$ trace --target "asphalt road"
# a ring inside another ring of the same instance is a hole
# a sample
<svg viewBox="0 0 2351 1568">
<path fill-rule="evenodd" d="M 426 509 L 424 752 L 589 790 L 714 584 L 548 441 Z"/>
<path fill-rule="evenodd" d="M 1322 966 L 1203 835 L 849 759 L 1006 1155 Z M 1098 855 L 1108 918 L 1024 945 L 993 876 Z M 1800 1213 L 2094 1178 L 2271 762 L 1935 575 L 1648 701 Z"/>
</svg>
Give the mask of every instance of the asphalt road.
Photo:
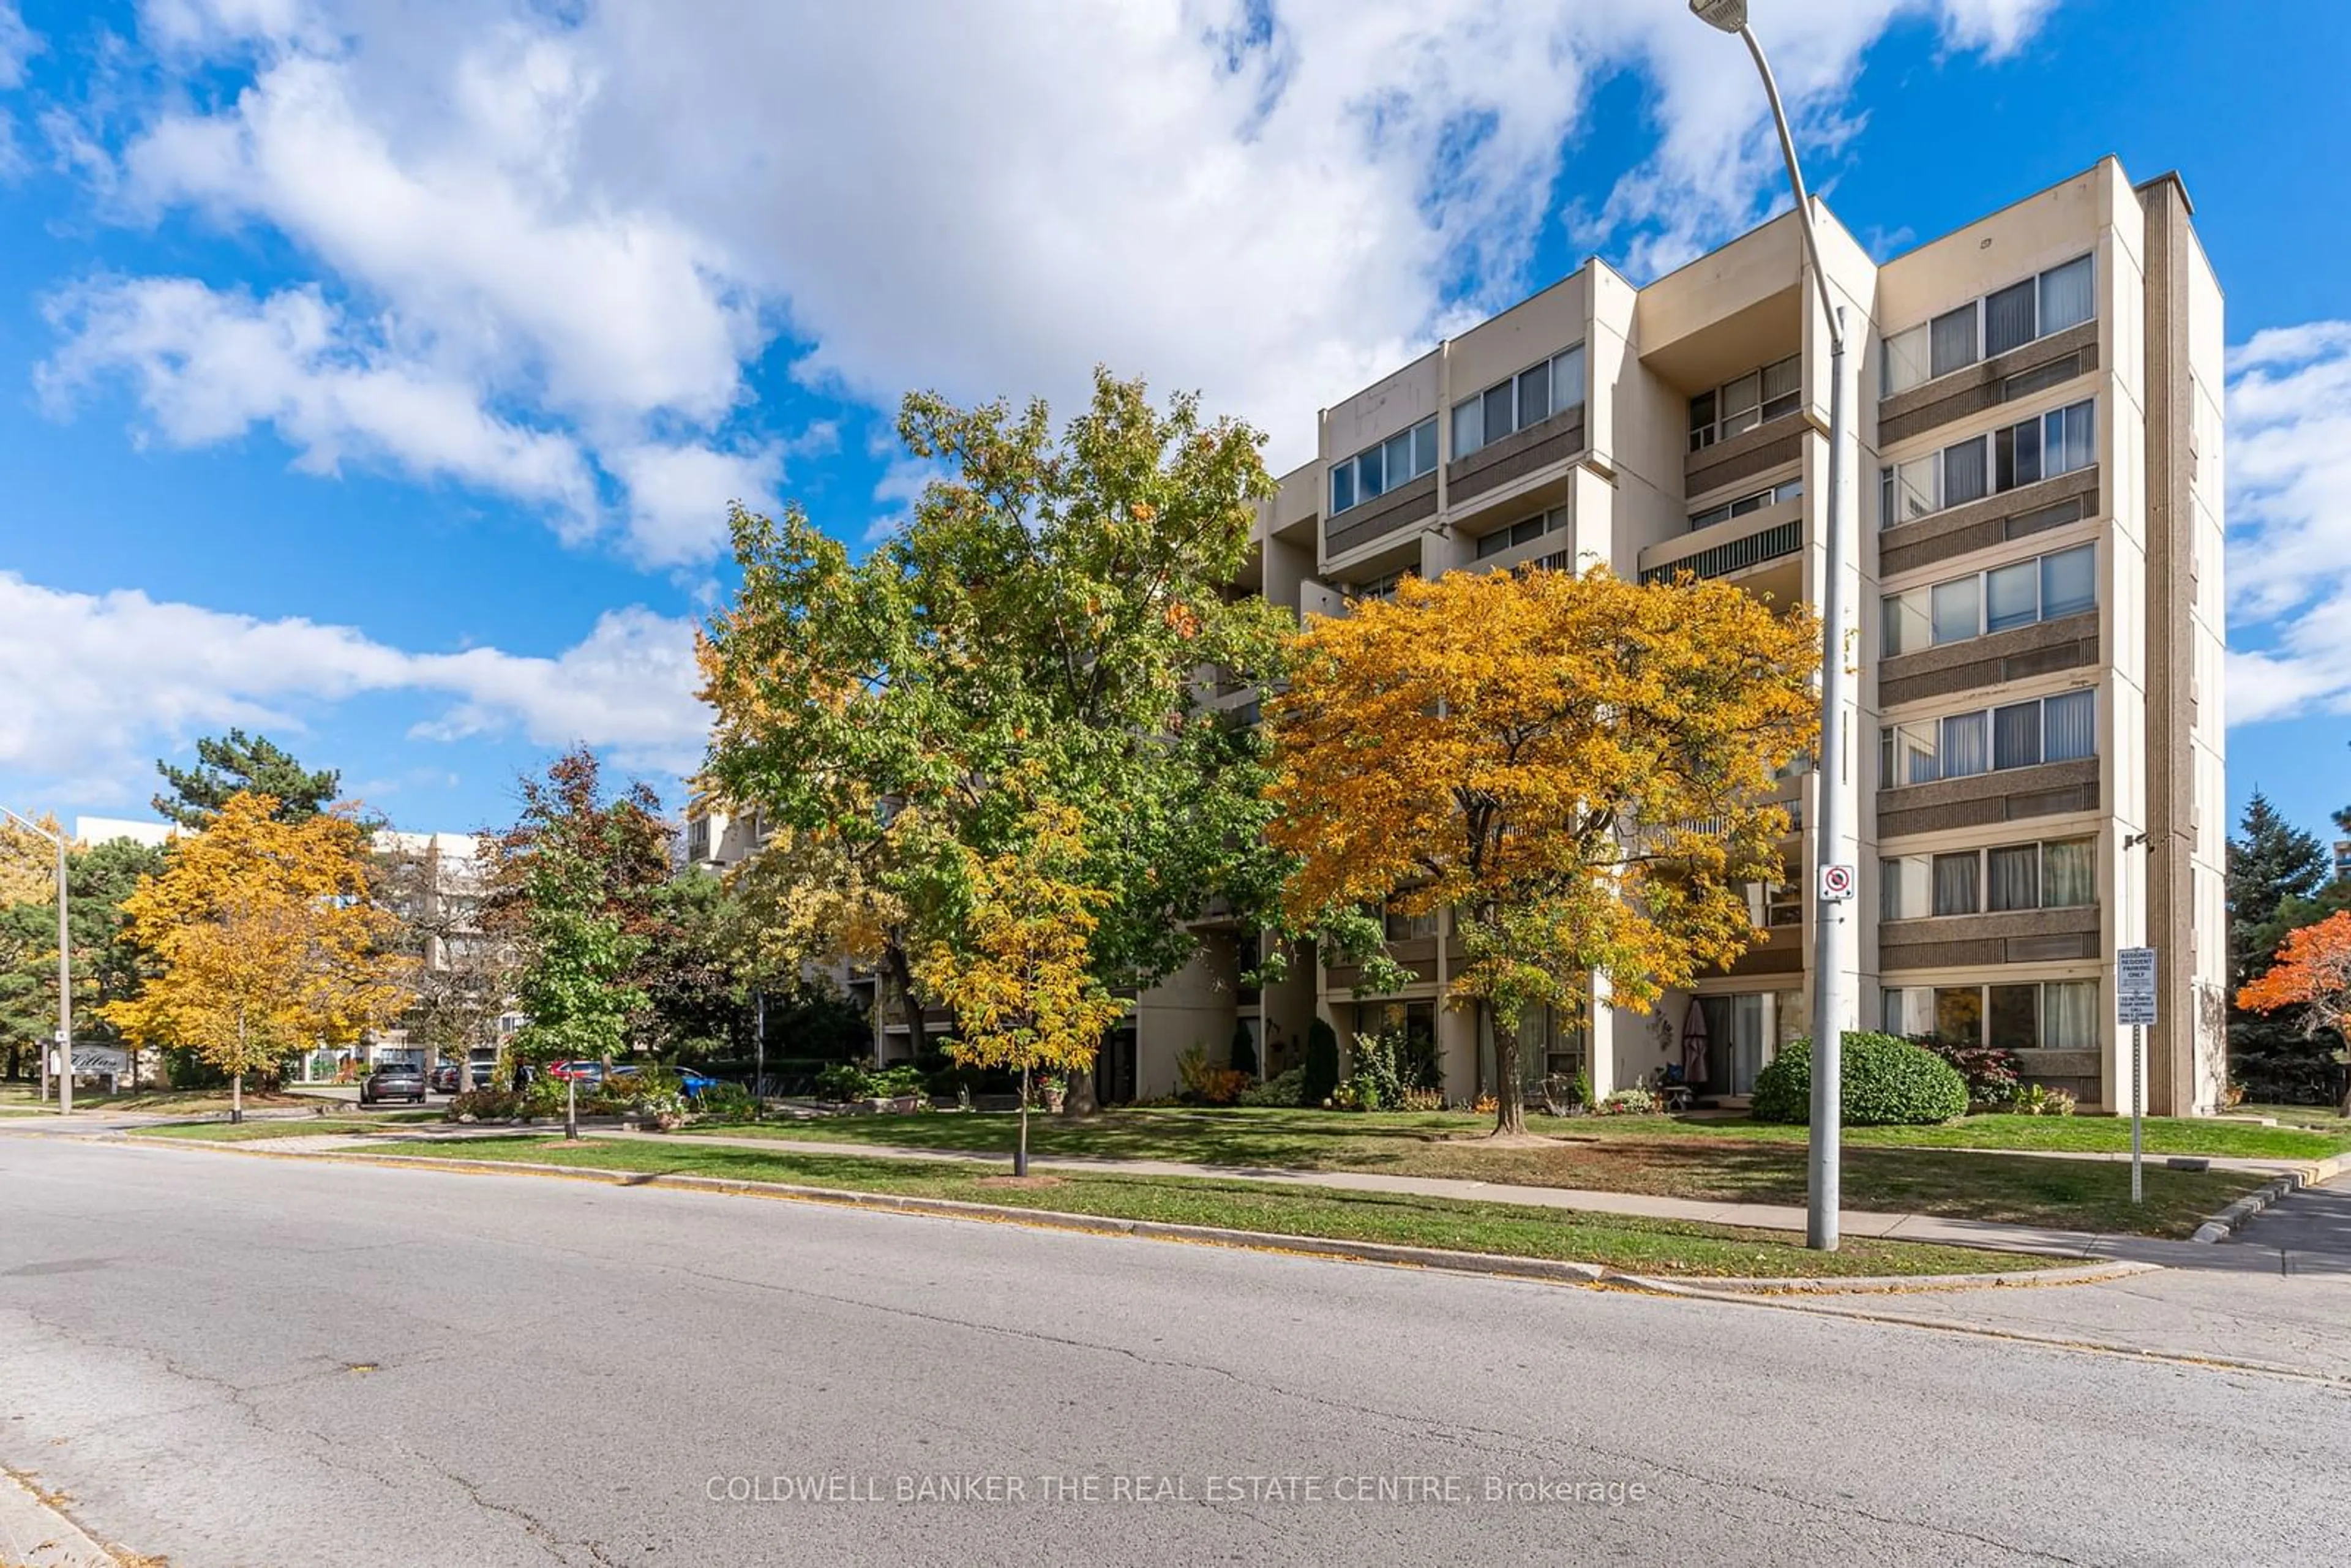
<svg viewBox="0 0 2351 1568">
<path fill-rule="evenodd" d="M 309 1164 L 176 1149 L 0 1137 L 0 1461 L 69 1495 L 85 1527 L 183 1568 L 467 1564 L 1592 1562 L 1726 1563 L 2340 1563 L 2351 1499 L 2351 1391 L 2338 1385 L 1751 1306 L 1679 1301 L 653 1189 Z"/>
</svg>

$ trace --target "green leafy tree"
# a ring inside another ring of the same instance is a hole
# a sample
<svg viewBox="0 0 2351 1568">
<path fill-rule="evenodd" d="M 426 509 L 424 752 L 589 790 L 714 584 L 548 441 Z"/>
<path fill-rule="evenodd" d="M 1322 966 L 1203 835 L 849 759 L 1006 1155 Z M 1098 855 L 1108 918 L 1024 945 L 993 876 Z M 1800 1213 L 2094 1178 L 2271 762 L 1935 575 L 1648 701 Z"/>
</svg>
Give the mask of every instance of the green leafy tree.
<svg viewBox="0 0 2351 1568">
<path fill-rule="evenodd" d="M 2283 1015 L 2243 1008 L 2236 999 L 2241 991 L 2264 977 L 2287 936 L 2351 903 L 2351 888 L 2327 886 L 2329 864 L 2319 839 L 2288 822 L 2257 789 L 2250 799 L 2229 846 L 2227 887 L 2230 974 L 2229 1036 L 2231 1074 L 2256 1097 L 2322 1098 L 2334 1093 L 2332 1051 Z"/>
<path fill-rule="evenodd" d="M 131 938 L 122 906 L 143 876 L 162 874 L 169 852 L 127 840 L 116 840 L 71 851 L 68 862 L 68 918 L 77 1040 L 118 1044 L 120 1033 L 99 1010 L 106 1004 L 135 998 L 156 970 L 153 956 Z M 15 1079 L 32 1052 L 52 1037 L 57 1019 L 56 915 L 53 896 L 13 904 L 0 911 L 0 1051 L 6 1051 L 7 1075 Z"/>
<path fill-rule="evenodd" d="M 626 1051 L 650 1006 L 641 962 L 652 946 L 661 888 L 668 881 L 668 831 L 651 788 L 635 782 L 608 800 L 595 754 L 581 747 L 556 759 L 544 779 L 522 779 L 523 810 L 512 828 L 482 836 L 479 852 L 485 883 L 483 918 L 486 934 L 512 944 L 514 996 L 527 1021 L 513 1041 L 519 1060 L 609 1059 Z"/>
<path fill-rule="evenodd" d="M 748 1045 L 751 992 L 734 937 L 740 923 L 737 900 L 721 877 L 691 869 L 656 889 L 642 974 L 649 1012 L 643 1037 L 661 1053 L 700 1058 L 739 1051 Z"/>
<path fill-rule="evenodd" d="M 232 728 L 225 737 L 201 737 L 196 744 L 198 765 L 193 769 L 180 769 L 159 759 L 155 768 L 170 788 L 152 799 L 152 809 L 183 829 L 201 830 L 209 825 L 230 797 L 243 791 L 268 795 L 277 800 L 277 820 L 292 824 L 319 813 L 337 799 L 340 774 L 334 770 L 310 771 L 265 737 L 247 737 L 241 728 Z"/>
<path fill-rule="evenodd" d="M 732 524 L 743 586 L 701 644 L 705 696 L 717 713 L 705 782 L 729 800 L 758 806 L 786 832 L 837 840 L 836 857 L 889 905 L 885 966 L 950 946 L 971 954 L 960 893 L 969 853 L 991 861 L 1023 841 L 1024 806 L 1001 782 L 1034 769 L 1081 823 L 1069 881 L 1102 893 L 1086 956 L 1092 982 L 1109 992 L 1150 984 L 1187 962 L 1196 941 L 1185 922 L 1220 899 L 1246 916 L 1274 907 L 1282 862 L 1264 843 L 1266 751 L 1257 733 L 1204 707 L 1206 670 L 1260 686 L 1279 673 L 1284 618 L 1273 605 L 1226 598 L 1246 559 L 1256 504 L 1271 493 L 1256 432 L 1231 420 L 1208 422 L 1189 395 L 1155 407 L 1141 384 L 1098 372 L 1092 404 L 1057 434 L 1043 402 L 959 409 L 929 393 L 905 399 L 898 429 L 912 455 L 944 466 L 904 526 L 860 563 L 793 509 L 779 523 L 737 511 Z M 916 986 L 903 985 L 910 1023 L 918 1023 Z M 1071 1109 L 1091 1103 L 1081 1074 Z"/>
</svg>

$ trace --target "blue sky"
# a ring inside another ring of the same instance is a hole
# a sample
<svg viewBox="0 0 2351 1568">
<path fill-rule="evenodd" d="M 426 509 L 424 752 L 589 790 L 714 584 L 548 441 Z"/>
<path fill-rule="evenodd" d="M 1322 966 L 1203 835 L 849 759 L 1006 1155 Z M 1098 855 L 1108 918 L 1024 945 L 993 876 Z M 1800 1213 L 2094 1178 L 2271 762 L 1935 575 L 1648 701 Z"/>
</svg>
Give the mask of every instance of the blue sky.
<svg viewBox="0 0 2351 1568">
<path fill-rule="evenodd" d="M 723 503 L 793 501 L 852 541 L 899 513 L 921 478 L 889 439 L 898 392 L 1073 397 L 1096 361 L 1205 395 L 1267 429 L 1278 469 L 1309 454 L 1313 409 L 1596 253 L 1646 277 L 1770 212 L 1780 178 L 1744 57 L 1667 0 L 1374 0 L 926 3 L 883 8 L 774 4 L 718 22 L 701 7 L 404 0 L 0 0 L 0 800 L 25 809 L 143 814 L 153 762 L 234 723 L 264 729 L 409 828 L 465 831 L 505 817 L 516 772 L 582 738 L 669 789 L 698 753 L 689 629 L 725 587 Z M 2263 9 L 2263 26 L 2215 27 L 2212 6 L 2097 0 L 1756 0 L 1818 184 L 1854 231 L 1890 253 L 2117 153 L 2136 178 L 2180 169 L 2231 311 L 2232 796 L 2256 785 L 2314 829 L 2351 793 L 2351 178 L 2307 151 L 2338 120 L 2351 25 L 2322 8 Z"/>
</svg>

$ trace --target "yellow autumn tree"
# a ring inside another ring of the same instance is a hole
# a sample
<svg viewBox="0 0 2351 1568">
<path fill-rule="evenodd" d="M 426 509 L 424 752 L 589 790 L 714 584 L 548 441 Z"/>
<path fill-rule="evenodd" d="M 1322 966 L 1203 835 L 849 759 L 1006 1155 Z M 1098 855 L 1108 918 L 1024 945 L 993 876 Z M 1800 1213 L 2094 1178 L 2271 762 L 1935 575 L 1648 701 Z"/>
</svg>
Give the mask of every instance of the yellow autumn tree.
<svg viewBox="0 0 2351 1568">
<path fill-rule="evenodd" d="M 956 940 L 934 942 L 915 961 L 916 977 L 927 994 L 953 1011 L 957 1035 L 946 1047 L 951 1057 L 967 1064 L 1018 1069 L 1022 1087 L 1014 1175 L 1028 1175 L 1028 1106 L 1035 1072 L 1090 1071 L 1103 1035 L 1125 1013 L 1127 1003 L 1107 992 L 1092 974 L 1091 941 L 1110 893 L 1076 880 L 1084 854 L 1081 817 L 1072 807 L 1036 799 L 1030 779 L 1021 835 L 1015 846 L 989 858 L 962 850 L 966 906 Z"/>
<path fill-rule="evenodd" d="M 53 841 L 0 815 L 0 909 L 20 904 L 54 901 L 56 895 L 55 880 L 56 850 Z M 51 834 L 62 832 L 55 814 L 40 817 L 38 828 Z"/>
<path fill-rule="evenodd" d="M 1348 914 L 1381 902 L 1404 914 L 1452 910 L 1462 950 L 1446 999 L 1455 1009 L 1483 1009 L 1496 1042 L 1498 1134 L 1524 1129 L 1517 1027 L 1526 1010 L 1544 1003 L 1579 1017 L 1598 975 L 1616 1005 L 1645 1012 L 1666 988 L 1687 985 L 1703 966 L 1727 964 L 1755 939 L 1744 884 L 1781 879 L 1785 811 L 1765 800 L 1772 772 L 1816 739 L 1817 621 L 1716 581 L 1635 585 L 1599 570 L 1405 579 L 1391 601 L 1355 601 L 1345 618 L 1311 618 L 1294 650 L 1290 689 L 1268 706 L 1276 738 L 1273 841 L 1295 859 L 1284 899 L 1293 923 L 1338 929 Z"/>
<path fill-rule="evenodd" d="M 366 830 L 347 816 L 325 813 L 290 823 L 274 820 L 275 798 L 245 791 L 230 797 L 204 833 L 183 837 L 166 870 L 142 878 L 124 904 L 131 939 L 153 955 L 162 970 L 138 997 L 106 1006 L 105 1018 L 140 1045 L 183 1045 L 232 1078 L 232 1120 L 241 1120 L 244 1079 L 311 1046 L 346 1043 L 396 1016 L 408 1002 L 404 960 L 392 951 L 396 917 L 370 901 Z"/>
</svg>

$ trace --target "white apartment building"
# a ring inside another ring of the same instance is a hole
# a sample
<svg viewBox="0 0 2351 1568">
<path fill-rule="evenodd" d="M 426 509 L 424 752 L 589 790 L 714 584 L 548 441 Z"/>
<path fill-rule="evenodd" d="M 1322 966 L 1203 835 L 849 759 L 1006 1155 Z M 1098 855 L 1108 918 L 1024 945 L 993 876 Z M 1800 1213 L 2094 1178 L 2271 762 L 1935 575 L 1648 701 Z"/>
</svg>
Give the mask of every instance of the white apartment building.
<svg viewBox="0 0 2351 1568">
<path fill-rule="evenodd" d="M 1860 606 L 1846 731 L 1860 810 L 1835 855 L 1864 869 L 1848 1026 L 1976 1040 L 2017 1050 L 2031 1078 L 2074 1091 L 2087 1107 L 2126 1108 L 2129 1034 L 2113 1024 L 2112 967 L 2118 946 L 2158 948 L 2163 1018 L 2148 1040 L 2147 1109 L 2164 1114 L 2211 1110 L 2225 1082 L 2222 487 L 2223 302 L 2176 175 L 2134 185 L 2114 159 L 1880 265 L 1820 205 L 1827 288 L 1844 306 L 1848 343 L 1847 601 Z M 1719 577 L 1775 601 L 1821 600 L 1830 388 L 1826 324 L 1791 213 L 1642 287 L 1598 260 L 1323 410 L 1318 458 L 1283 478 L 1241 586 L 1305 614 L 1343 614 L 1345 598 L 1385 592 L 1401 574 L 1604 564 L 1625 578 Z M 1811 843 L 1792 832 L 1783 886 L 1753 891 L 1760 943 L 1737 964 L 1638 1016 L 1597 996 L 1586 1027 L 1530 1018 L 1520 1055 L 1530 1076 L 1586 1068 L 1601 1093 L 1698 1058 L 1709 1093 L 1740 1096 L 1780 1045 L 1809 1027 Z M 1144 1001 L 1143 1039 L 1155 1006 L 1183 1009 L 1185 1043 L 1227 1038 L 1235 1019 L 1279 1040 L 1267 1070 L 1284 1066 L 1318 1013 L 1343 1037 L 1390 1018 L 1438 1041 L 1447 1093 L 1465 1099 L 1492 1087 L 1493 1051 L 1474 1017 L 1441 1006 L 1459 941 L 1432 917 L 1391 924 L 1390 952 L 1417 977 L 1394 997 L 1358 998 L 1356 969 L 1300 963 L 1288 985 L 1260 997 L 1232 982 L 1255 934 L 1209 927 L 1202 959 Z M 1817 779 L 1792 770 L 1780 791 L 1799 825 L 1811 815 Z M 1165 1092 L 1173 1062 L 1146 1049 L 1134 1069 L 1140 1092 Z M 1249 692 L 1211 699 L 1245 710 Z"/>
</svg>

